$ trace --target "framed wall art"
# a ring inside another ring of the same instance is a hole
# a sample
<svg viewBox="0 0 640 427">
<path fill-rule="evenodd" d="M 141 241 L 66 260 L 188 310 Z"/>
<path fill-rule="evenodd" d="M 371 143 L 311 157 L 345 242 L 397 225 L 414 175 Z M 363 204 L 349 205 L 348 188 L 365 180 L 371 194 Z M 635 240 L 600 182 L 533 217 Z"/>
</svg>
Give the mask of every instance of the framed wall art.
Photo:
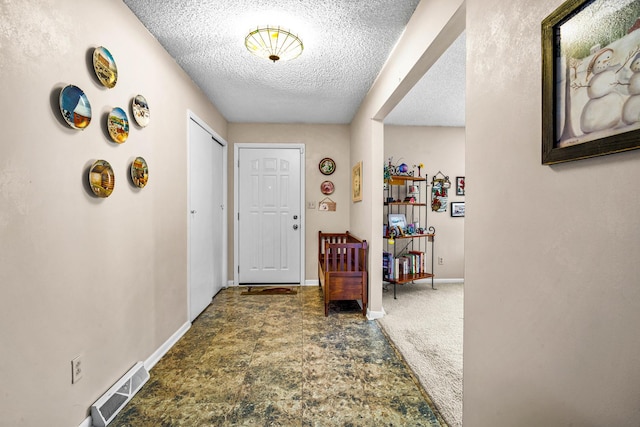
<svg viewBox="0 0 640 427">
<path fill-rule="evenodd" d="M 451 217 L 464 217 L 465 215 L 465 202 L 451 202 Z"/>
<path fill-rule="evenodd" d="M 568 0 L 542 22 L 542 164 L 551 164 L 620 152 L 640 148 L 640 30 L 640 2 L 627 0 Z"/>
<path fill-rule="evenodd" d="M 362 201 L 362 161 L 359 161 L 352 169 L 352 201 L 355 202 Z"/>
<path fill-rule="evenodd" d="M 464 196 L 465 194 L 465 177 L 456 177 L 456 195 L 459 196 Z"/>
</svg>

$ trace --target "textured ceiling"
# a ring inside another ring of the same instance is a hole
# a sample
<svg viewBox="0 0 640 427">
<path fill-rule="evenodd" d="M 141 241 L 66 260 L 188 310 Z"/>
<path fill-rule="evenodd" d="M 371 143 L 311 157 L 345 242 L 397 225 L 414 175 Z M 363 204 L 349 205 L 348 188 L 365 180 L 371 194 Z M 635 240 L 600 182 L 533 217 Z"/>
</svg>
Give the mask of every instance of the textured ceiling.
<svg viewBox="0 0 640 427">
<path fill-rule="evenodd" d="M 400 36 L 420 0 L 269 0 L 122 0 L 126 4 L 217 107 L 229 122 L 303 123 L 349 123 Z M 395 124 L 460 126 L 464 124 L 464 40 L 461 53 L 446 53 L 406 98 L 396 108 L 385 122 Z M 244 45 L 244 38 L 251 29 L 268 24 L 288 29 L 302 39 L 304 46 L 303 54 L 292 61 L 273 63 L 249 54 Z M 459 96 L 461 100 L 451 108 L 443 109 L 443 97 Z M 445 87 L 454 88 L 456 93 L 442 93 Z M 433 81 L 443 78 L 449 82 Z"/>
</svg>

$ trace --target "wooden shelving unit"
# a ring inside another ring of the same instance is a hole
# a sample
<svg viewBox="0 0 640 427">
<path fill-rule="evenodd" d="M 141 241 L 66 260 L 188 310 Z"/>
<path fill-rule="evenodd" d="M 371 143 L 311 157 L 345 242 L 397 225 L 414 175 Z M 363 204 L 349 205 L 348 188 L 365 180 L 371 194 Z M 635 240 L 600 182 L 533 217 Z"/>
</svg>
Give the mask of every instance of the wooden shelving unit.
<svg viewBox="0 0 640 427">
<path fill-rule="evenodd" d="M 385 214 L 385 224 L 390 213 L 401 213 L 405 215 L 408 223 L 412 224 L 419 223 L 420 228 L 424 228 L 423 233 L 416 232 L 412 234 L 398 235 L 394 236 L 395 244 L 391 245 L 388 241 L 389 236 L 385 236 L 385 253 L 393 255 L 394 265 L 396 258 L 419 253 L 423 254 L 421 261 L 421 272 L 410 274 L 394 272 L 393 276 L 388 275 L 390 260 L 387 260 L 387 270 L 383 272 L 384 281 L 394 285 L 394 298 L 396 298 L 396 286 L 424 279 L 431 279 L 431 285 L 434 290 L 434 253 L 435 229 L 431 227 L 427 228 L 427 190 L 424 184 L 427 178 L 419 177 L 394 175 L 388 182 L 384 200 Z M 403 201 L 408 197 L 414 197 L 414 202 Z M 417 186 L 417 191 L 410 191 L 412 186 Z"/>
</svg>

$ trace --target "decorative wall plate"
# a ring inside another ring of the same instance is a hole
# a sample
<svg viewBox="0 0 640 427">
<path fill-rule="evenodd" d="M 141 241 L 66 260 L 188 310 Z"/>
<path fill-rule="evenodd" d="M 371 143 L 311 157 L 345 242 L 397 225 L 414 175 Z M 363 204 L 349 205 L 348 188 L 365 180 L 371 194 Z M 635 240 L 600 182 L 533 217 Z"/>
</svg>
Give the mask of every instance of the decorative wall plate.
<svg viewBox="0 0 640 427">
<path fill-rule="evenodd" d="M 320 161 L 319 165 L 319 169 L 322 174 L 326 175 L 330 175 L 335 172 L 336 166 L 335 162 L 330 158 L 325 158 Z"/>
<path fill-rule="evenodd" d="M 129 131 L 129 122 L 126 114 L 124 110 L 116 106 L 111 112 L 108 117 L 107 122 L 108 130 L 111 137 L 113 141 L 120 144 L 126 141 L 128 137 Z"/>
<path fill-rule="evenodd" d="M 149 123 L 150 117 L 149 108 L 146 99 L 141 95 L 137 95 L 133 98 L 132 105 L 132 110 L 134 119 L 137 124 L 142 127 L 146 127 Z"/>
<path fill-rule="evenodd" d="M 321 192 L 325 195 L 329 195 L 333 193 L 335 189 L 334 186 L 334 184 L 330 181 L 327 180 L 327 181 L 322 182 L 321 187 Z"/>
<path fill-rule="evenodd" d="M 94 49 L 93 58 L 93 65 L 96 75 L 101 83 L 108 88 L 113 88 L 117 82 L 118 73 L 116 64 L 110 52 L 104 47 L 101 46 Z"/>
<path fill-rule="evenodd" d="M 88 99 L 85 93 L 79 88 L 73 85 L 68 85 L 61 90 L 59 100 L 60 109 L 63 117 L 67 124 L 73 128 L 82 130 L 88 126 L 91 120 L 91 107 Z"/>
<path fill-rule="evenodd" d="M 148 167 L 145 159 L 141 157 L 137 157 L 131 164 L 131 177 L 133 182 L 136 187 L 143 188 L 147 184 L 148 178 Z"/>
<path fill-rule="evenodd" d="M 115 176 L 111 166 L 106 160 L 96 160 L 90 169 L 89 174 L 89 182 L 92 190 L 95 195 L 102 198 L 108 197 L 113 191 L 115 184 Z"/>
</svg>

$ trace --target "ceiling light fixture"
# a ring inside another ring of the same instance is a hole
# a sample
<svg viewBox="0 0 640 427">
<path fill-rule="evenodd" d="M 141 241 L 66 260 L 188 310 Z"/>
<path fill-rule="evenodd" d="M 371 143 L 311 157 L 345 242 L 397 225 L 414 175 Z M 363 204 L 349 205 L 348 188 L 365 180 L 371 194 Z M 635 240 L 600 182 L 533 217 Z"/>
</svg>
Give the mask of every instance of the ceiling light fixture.
<svg viewBox="0 0 640 427">
<path fill-rule="evenodd" d="M 267 26 L 265 27 L 259 27 L 248 34 L 245 39 L 245 46 L 251 53 L 259 57 L 265 58 L 275 62 L 279 60 L 290 60 L 299 56 L 303 50 L 303 43 L 297 36 L 279 27 L 276 28 Z"/>
</svg>

